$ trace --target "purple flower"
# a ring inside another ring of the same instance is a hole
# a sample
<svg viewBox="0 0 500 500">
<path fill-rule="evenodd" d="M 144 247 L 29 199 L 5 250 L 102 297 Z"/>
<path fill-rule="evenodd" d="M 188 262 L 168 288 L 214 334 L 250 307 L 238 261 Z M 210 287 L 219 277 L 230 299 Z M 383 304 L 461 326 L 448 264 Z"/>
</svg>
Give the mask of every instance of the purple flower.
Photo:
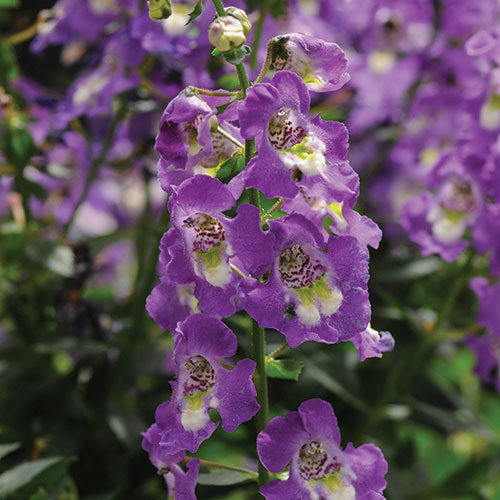
<svg viewBox="0 0 500 500">
<path fill-rule="evenodd" d="M 351 341 L 359 352 L 360 361 L 364 361 L 366 359 L 375 357 L 380 358 L 382 357 L 382 353 L 390 351 L 394 348 L 395 341 L 390 332 L 384 331 L 378 332 L 369 326 L 366 330 L 355 335 L 351 340 Z"/>
<path fill-rule="evenodd" d="M 64 129 L 71 120 L 81 115 L 94 117 L 110 113 L 112 109 L 112 104 L 114 97 L 121 93 L 139 86 L 140 80 L 140 75 L 132 69 L 140 64 L 146 54 L 135 40 L 131 39 L 126 29 L 122 28 L 110 38 L 106 45 L 98 66 L 87 71 L 76 79 L 70 88 L 65 99 L 61 104 L 56 117 L 56 128 Z"/>
<path fill-rule="evenodd" d="M 184 458 L 185 453 L 182 451 L 174 455 L 168 456 L 163 453 L 160 444 L 162 434 L 157 424 L 153 424 L 149 428 L 143 435 L 142 448 L 148 452 L 152 463 L 162 474 L 168 487 L 168 498 L 181 498 L 184 500 L 196 500 L 195 489 L 200 463 L 199 459 L 193 459 L 188 462 L 187 467 L 188 471 L 185 473 L 178 463 Z"/>
<path fill-rule="evenodd" d="M 261 326 L 276 329 L 285 335 L 290 346 L 295 347 L 307 340 L 331 343 L 349 339 L 367 328 L 370 318 L 370 307 L 367 289 L 369 255 L 367 249 L 350 236 L 330 237 L 325 253 L 325 241 L 322 234 L 304 217 L 298 214 L 293 214 L 279 220 L 269 221 L 270 231 L 275 237 L 272 257 L 264 268 L 271 266 L 267 278 L 259 280 L 252 278 L 243 280 L 240 285 L 239 306 L 245 309 Z"/>
<path fill-rule="evenodd" d="M 269 471 L 277 473 L 290 464 L 289 478 L 284 481 L 275 480 L 263 486 L 260 491 L 268 500 L 302 500 L 323 498 L 349 500 L 383 500 L 382 493 L 386 486 L 384 478 L 387 471 L 387 464 L 380 449 L 372 444 L 365 444 L 355 449 L 350 442 L 344 451 L 340 447 L 340 434 L 335 414 L 330 404 L 320 399 L 312 399 L 301 404 L 297 411 L 290 412 L 284 417 L 279 416 L 272 419 L 258 436 L 257 447 L 260 460 Z"/>
<path fill-rule="evenodd" d="M 481 191 L 474 177 L 455 155 L 447 153 L 433 169 L 429 175 L 428 185 L 435 192 L 424 191 L 410 200 L 402 207 L 401 220 L 403 227 L 408 233 L 411 240 L 419 244 L 423 255 L 438 253 L 445 260 L 452 261 L 467 247 L 467 243 L 464 239 L 464 233 L 470 227 L 474 228 L 476 222 L 484 208 L 484 204 Z"/>
<path fill-rule="evenodd" d="M 337 235 L 347 235 L 355 237 L 362 244 L 377 248 L 382 236 L 382 232 L 376 223 L 366 216 L 362 216 L 352 208 L 356 202 L 358 190 L 358 177 L 347 164 L 344 182 L 348 179 L 351 170 L 351 181 L 346 185 L 352 185 L 353 193 L 350 197 L 340 201 L 324 198 L 327 194 L 320 184 L 314 184 L 310 187 L 301 186 L 297 195 L 293 200 L 287 200 L 281 208 L 288 213 L 296 212 L 306 216 L 317 228 L 323 228 L 324 217 L 331 217 L 330 231 Z M 327 234 L 326 228 L 323 234 Z"/>
<path fill-rule="evenodd" d="M 470 281 L 470 286 L 475 293 L 479 300 L 480 306 L 478 315 L 476 319 L 479 324 L 487 328 L 486 335 L 481 337 L 471 335 L 466 338 L 465 343 L 476 355 L 477 361 L 474 370 L 479 377 L 485 382 L 493 385 L 500 393 L 500 312 L 498 305 L 500 302 L 500 282 L 495 285 L 490 285 L 485 277 L 476 277 Z"/>
<path fill-rule="evenodd" d="M 177 368 L 177 381 L 171 383 L 173 391 L 171 401 L 163 403 L 157 409 L 155 418 L 159 428 L 163 432 L 160 445 L 162 452 L 167 455 L 173 455 L 183 450 L 196 452 L 201 442 L 209 437 L 214 431 L 218 424 L 210 420 L 209 409 L 216 409 L 221 416 L 223 429 L 227 432 L 233 432 L 240 423 L 250 420 L 258 411 L 259 405 L 255 399 L 256 392 L 252 380 L 256 362 L 249 359 L 240 360 L 235 367 L 229 368 L 224 358 L 234 356 L 237 346 L 237 339 L 230 329 L 220 321 L 202 314 L 196 314 L 188 317 L 184 322 L 180 323 L 175 333 L 174 358 Z"/>
<path fill-rule="evenodd" d="M 197 96 L 182 92 L 170 102 L 164 112 L 160 121 L 159 132 L 156 140 L 155 149 L 160 153 L 161 157 L 158 167 L 158 175 L 160 184 L 165 191 L 171 192 L 174 185 L 179 185 L 184 180 L 198 173 L 210 173 L 210 169 L 214 168 L 235 154 L 238 150 L 238 146 L 225 137 L 220 131 L 222 129 L 240 142 L 241 137 L 236 128 L 230 124 L 223 121 L 226 114 L 216 115 L 217 110 L 208 104 L 214 104 L 210 99 L 204 100 Z M 223 104 L 224 100 L 219 99 L 217 104 Z"/>
<path fill-rule="evenodd" d="M 480 303 L 479 313 L 476 319 L 479 324 L 483 326 L 491 329 L 500 335 L 500 308 L 498 307 L 500 303 L 500 282 L 495 285 L 490 285 L 486 279 L 481 277 L 476 277 L 470 281 L 470 286 L 478 298 Z"/>
<path fill-rule="evenodd" d="M 466 345 L 476 354 L 476 363 L 473 371 L 487 384 L 492 384 L 500 394 L 500 334 L 492 330 L 488 330 L 485 336 L 480 337 L 473 335 L 468 336 L 465 340 Z"/>
<path fill-rule="evenodd" d="M 235 206 L 235 200 L 228 188 L 218 180 L 205 175 L 198 175 L 183 182 L 170 199 L 169 204 L 173 226 L 164 236 L 161 243 L 161 259 L 166 267 L 166 273 L 171 281 L 180 284 L 196 283 L 195 295 L 199 302 L 198 308 L 206 313 L 230 316 L 235 310 L 234 298 L 236 294 L 236 288 L 241 278 L 231 268 L 231 264 L 251 275 L 264 273 L 262 261 L 267 262 L 271 255 L 272 236 L 262 231 L 258 209 L 246 203 L 238 208 L 238 215 L 232 220 L 221 213 Z"/>
<path fill-rule="evenodd" d="M 341 200 L 352 194 L 352 189 L 342 181 L 343 173 L 347 170 L 347 179 L 351 177 L 346 158 L 348 143 L 348 133 L 344 125 L 338 122 L 324 121 L 318 115 L 312 119 L 305 114 L 309 111 L 310 98 L 306 86 L 297 75 L 288 71 L 280 71 L 275 74 L 270 84 L 256 84 L 248 90 L 246 100 L 240 105 L 239 112 L 241 135 L 246 139 L 256 138 L 258 156 L 251 161 L 244 172 L 245 182 L 248 187 L 258 188 L 269 198 L 278 196 L 292 198 L 298 193 L 299 185 L 323 184 L 330 197 Z M 337 183 L 332 183 L 327 175 L 331 171 L 336 172 Z"/>
<path fill-rule="evenodd" d="M 194 295 L 195 287 L 194 283 L 182 284 L 175 283 L 169 280 L 167 276 L 160 277 L 160 282 L 151 292 L 146 301 L 146 308 L 150 316 L 163 328 L 170 331 L 174 330 L 178 322 L 184 320 L 191 314 L 200 312 L 198 308 L 198 301 Z"/>
<path fill-rule="evenodd" d="M 315 37 L 301 33 L 292 33 L 272 38 L 272 66 L 277 70 L 288 70 L 300 76 L 309 90 L 320 92 L 334 91 L 339 89 L 350 80 L 350 76 L 347 72 L 347 59 L 344 52 L 337 44 L 328 42 Z"/>
</svg>

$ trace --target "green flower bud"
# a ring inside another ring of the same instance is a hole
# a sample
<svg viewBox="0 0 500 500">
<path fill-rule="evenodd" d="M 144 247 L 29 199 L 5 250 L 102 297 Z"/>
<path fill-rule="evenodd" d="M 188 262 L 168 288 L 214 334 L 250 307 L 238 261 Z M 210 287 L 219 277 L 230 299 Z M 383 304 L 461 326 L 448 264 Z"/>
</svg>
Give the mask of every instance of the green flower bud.
<svg viewBox="0 0 500 500">
<path fill-rule="evenodd" d="M 228 52 L 243 45 L 246 40 L 244 29 L 241 22 L 233 16 L 224 16 L 222 17 L 218 17 L 210 24 L 208 36 L 210 43 L 213 45 L 222 53 Z"/>
<path fill-rule="evenodd" d="M 241 9 L 231 6 L 224 9 L 227 15 L 235 18 L 239 20 L 242 25 L 245 36 L 248 35 L 251 28 L 251 24 L 247 16 L 246 12 Z"/>
<path fill-rule="evenodd" d="M 170 0 L 148 0 L 147 2 L 149 10 L 149 15 L 151 19 L 156 21 L 166 19 L 171 16 L 172 10 Z"/>
</svg>

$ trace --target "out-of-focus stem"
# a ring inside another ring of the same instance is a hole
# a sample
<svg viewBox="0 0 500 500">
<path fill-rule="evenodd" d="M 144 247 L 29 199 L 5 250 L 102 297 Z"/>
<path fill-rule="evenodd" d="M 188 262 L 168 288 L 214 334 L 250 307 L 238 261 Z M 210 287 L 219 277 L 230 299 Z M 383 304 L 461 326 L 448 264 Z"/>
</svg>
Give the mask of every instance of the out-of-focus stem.
<svg viewBox="0 0 500 500">
<path fill-rule="evenodd" d="M 68 231 L 72 224 L 76 214 L 81 205 L 85 200 L 93 183 L 97 177 L 101 164 L 105 159 L 109 151 L 112 146 L 117 128 L 125 113 L 126 109 L 126 101 L 121 99 L 119 108 L 113 118 L 103 143 L 103 145 L 99 154 L 91 163 L 90 169 L 83 189 L 75 205 L 72 213 L 64 228 L 64 232 Z"/>
<path fill-rule="evenodd" d="M 263 2 L 259 13 L 259 17 L 255 27 L 254 36 L 252 47 L 252 52 L 250 56 L 250 67 L 254 69 L 257 65 L 257 58 L 263 32 L 265 20 L 267 14 L 268 8 L 268 2 Z"/>
</svg>

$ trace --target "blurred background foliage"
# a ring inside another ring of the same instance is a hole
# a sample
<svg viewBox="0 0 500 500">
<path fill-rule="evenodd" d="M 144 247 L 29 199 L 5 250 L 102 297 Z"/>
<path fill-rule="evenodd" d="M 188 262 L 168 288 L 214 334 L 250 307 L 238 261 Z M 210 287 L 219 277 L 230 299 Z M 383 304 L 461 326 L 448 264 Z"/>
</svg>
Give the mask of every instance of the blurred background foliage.
<svg viewBox="0 0 500 500">
<path fill-rule="evenodd" d="M 22 229 L 9 217 L 2 219 L 0 235 L 0 498 L 18 500 L 97 500 L 130 499 L 151 500 L 166 497 L 164 485 L 141 448 L 141 433 L 151 424 L 156 407 L 170 395 L 168 355 L 172 340 L 147 316 L 144 307 L 145 299 L 155 282 L 159 239 L 168 226 L 167 212 L 150 217 L 147 208 L 132 228 L 70 244 L 64 234 L 48 239 L 45 234 L 53 229 L 30 215 L 26 206 L 27 223 Z M 467 285 L 470 277 L 486 272 L 487 265 L 481 256 L 466 254 L 450 265 L 435 257 L 422 258 L 417 250 L 396 239 L 372 252 L 370 289 L 373 308 L 372 325 L 378 330 L 389 330 L 396 340 L 396 348 L 381 359 L 369 359 L 360 364 L 354 346 L 307 343 L 284 355 L 302 363 L 300 382 L 275 378 L 269 381 L 272 416 L 295 409 L 306 398 L 320 397 L 333 403 L 345 443 L 373 442 L 382 449 L 389 464 L 387 498 L 393 500 L 500 500 L 500 399 L 495 389 L 482 385 L 473 372 L 474 356 L 463 344 L 464 333 L 476 330 L 477 301 Z M 48 86 L 68 86 L 75 72 L 58 64 L 58 48 L 53 47 L 35 57 L 24 42 L 13 47 L 0 42 L 0 81 L 4 89 L 19 72 Z M 235 465 L 255 462 L 254 429 L 248 422 L 231 435 L 218 429 L 214 438 L 202 444 L 198 457 Z M 96 279 L 99 269 L 95 257 L 108 246 L 124 239 L 132 241 L 135 264 L 126 269 L 133 284 L 127 296 L 117 295 L 111 286 Z M 24 198 L 42 188 L 23 177 L 23 170 L 36 150 L 22 121 L 16 130 L 2 131 L 1 147 L 5 157 L 16 169 L 16 187 Z M 197 489 L 198 499 L 239 500 L 257 498 L 256 487 L 235 474 L 203 471 Z M 0 0 L 0 26 L 4 34 L 20 31 L 33 23 L 39 10 L 54 4 L 47 0 L 26 1 Z M 238 334 L 240 355 L 248 353 L 246 317 L 237 315 L 225 321 Z M 269 350 L 281 345 L 280 335 L 269 331 Z M 14 94 L 19 109 L 24 109 L 23 96 Z"/>
</svg>

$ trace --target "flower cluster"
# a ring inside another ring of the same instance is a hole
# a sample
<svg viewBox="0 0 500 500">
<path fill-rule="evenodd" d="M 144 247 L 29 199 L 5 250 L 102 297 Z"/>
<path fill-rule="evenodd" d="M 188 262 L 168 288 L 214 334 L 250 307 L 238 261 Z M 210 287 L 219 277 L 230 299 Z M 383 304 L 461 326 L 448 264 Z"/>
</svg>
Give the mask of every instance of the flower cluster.
<svg viewBox="0 0 500 500">
<path fill-rule="evenodd" d="M 271 328 L 283 334 L 292 349 L 309 340 L 332 344 L 350 340 L 359 351 L 360 359 L 379 357 L 394 346 L 390 332 L 377 332 L 370 327 L 371 310 L 368 293 L 368 245 L 377 248 L 382 234 L 376 223 L 354 210 L 359 193 L 359 179 L 347 160 L 348 132 L 344 124 L 309 115 L 311 92 L 339 90 L 349 79 L 346 56 L 338 45 L 296 32 L 270 39 L 266 61 L 274 74 L 269 82 L 257 82 L 245 89 L 245 94 L 232 96 L 221 90 L 186 88 L 170 101 L 161 118 L 155 148 L 160 155 L 157 179 L 169 196 L 170 227 L 160 244 L 160 281 L 146 301 L 149 315 L 174 335 L 173 359 L 176 367 L 171 399 L 158 407 L 155 423 L 146 436 L 144 445 L 154 463 L 178 464 L 186 452 L 195 453 L 203 440 L 208 439 L 218 425 L 208 415 L 211 408 L 220 414 L 223 429 L 230 432 L 260 411 L 252 378 L 256 365 L 251 359 L 242 359 L 234 366 L 224 359 L 236 353 L 237 338 L 220 319 L 245 311 L 260 328 Z M 260 490 L 267 498 L 291 498 L 288 492 L 300 485 L 302 498 L 357 498 L 372 493 L 379 499 L 386 484 L 383 479 L 387 466 L 379 449 L 372 445 L 342 450 L 332 408 L 326 401 L 310 400 L 284 418 L 278 417 L 258 436 L 259 459 L 269 471 L 278 472 L 290 461 L 290 480 L 270 483 Z M 230 7 L 211 24 L 209 38 L 224 58 L 241 50 Z M 267 212 L 259 209 L 258 192 L 276 205 Z M 177 465 L 169 466 L 177 483 L 190 481 L 192 469 L 184 476 L 175 473 Z"/>
</svg>

